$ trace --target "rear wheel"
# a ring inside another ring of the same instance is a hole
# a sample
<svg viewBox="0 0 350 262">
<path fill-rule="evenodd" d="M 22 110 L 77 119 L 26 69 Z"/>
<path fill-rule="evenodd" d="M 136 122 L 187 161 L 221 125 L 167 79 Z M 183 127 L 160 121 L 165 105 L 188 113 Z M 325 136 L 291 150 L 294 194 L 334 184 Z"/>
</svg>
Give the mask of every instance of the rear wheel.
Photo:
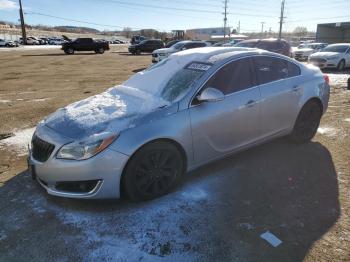
<svg viewBox="0 0 350 262">
<path fill-rule="evenodd" d="M 343 60 L 341 60 L 338 65 L 337 67 L 338 71 L 344 71 L 345 67 L 345 61 Z"/>
<path fill-rule="evenodd" d="M 149 144 L 143 147 L 137 152 L 134 155 L 130 160 L 123 175 L 122 184 L 126 194 L 133 200 L 149 200 L 165 194 L 172 190 L 179 182 L 183 174 L 185 169 L 183 157 L 175 145 L 167 142 L 160 141 Z"/>
<path fill-rule="evenodd" d="M 297 143 L 306 143 L 310 141 L 315 135 L 319 126 L 320 120 L 321 120 L 322 112 L 320 105 L 315 101 L 311 100 L 305 104 L 299 113 L 293 131 L 291 135 L 292 140 Z"/>
<path fill-rule="evenodd" d="M 102 48 L 98 48 L 100 49 L 95 50 L 95 53 L 102 54 L 104 53 L 104 49 Z"/>
</svg>

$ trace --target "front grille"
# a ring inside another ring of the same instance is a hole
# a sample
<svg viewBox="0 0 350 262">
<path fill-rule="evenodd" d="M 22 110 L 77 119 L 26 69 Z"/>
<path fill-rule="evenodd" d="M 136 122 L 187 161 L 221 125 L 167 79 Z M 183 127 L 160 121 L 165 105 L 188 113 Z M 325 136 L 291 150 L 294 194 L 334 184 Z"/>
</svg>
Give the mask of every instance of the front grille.
<svg viewBox="0 0 350 262">
<path fill-rule="evenodd" d="M 47 161 L 50 156 L 52 153 L 55 147 L 55 146 L 41 139 L 35 135 L 34 135 L 32 139 L 32 155 L 34 159 L 38 161 L 43 162 Z"/>
<path fill-rule="evenodd" d="M 325 63 L 328 61 L 326 59 L 318 58 L 310 58 L 310 62 Z"/>
</svg>

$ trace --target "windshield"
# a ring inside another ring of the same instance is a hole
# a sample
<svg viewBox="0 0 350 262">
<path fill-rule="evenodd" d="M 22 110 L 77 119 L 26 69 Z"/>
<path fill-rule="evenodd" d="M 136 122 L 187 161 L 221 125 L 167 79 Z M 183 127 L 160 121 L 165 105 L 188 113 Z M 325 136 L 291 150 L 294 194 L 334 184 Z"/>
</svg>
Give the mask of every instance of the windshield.
<svg viewBox="0 0 350 262">
<path fill-rule="evenodd" d="M 329 46 L 328 46 L 321 51 L 322 52 L 331 52 L 342 53 L 346 52 L 349 47 L 348 45 L 331 45 Z"/>
<path fill-rule="evenodd" d="M 210 69 L 210 65 L 199 63 L 192 63 L 191 65 L 178 71 L 167 83 L 163 89 L 161 93 L 162 98 L 168 101 L 172 102 L 186 94 L 186 92 L 190 86 L 204 74 L 206 70 Z"/>
<path fill-rule="evenodd" d="M 186 44 L 182 42 L 177 42 L 179 43 L 174 44 L 172 47 L 177 50 L 179 50 Z"/>
</svg>

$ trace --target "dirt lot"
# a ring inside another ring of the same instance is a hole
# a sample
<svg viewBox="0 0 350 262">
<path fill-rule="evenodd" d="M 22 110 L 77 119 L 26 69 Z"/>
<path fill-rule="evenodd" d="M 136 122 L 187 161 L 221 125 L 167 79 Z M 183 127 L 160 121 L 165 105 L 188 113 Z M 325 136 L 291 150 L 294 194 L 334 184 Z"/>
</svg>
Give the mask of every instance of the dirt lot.
<svg viewBox="0 0 350 262">
<path fill-rule="evenodd" d="M 148 66 L 151 59 L 149 55 L 135 56 L 127 55 L 125 47 L 114 47 L 111 51 L 103 55 L 85 53 L 68 56 L 59 50 L 0 51 L 0 253 L 0 261 L 156 261 L 160 260 L 205 261 L 350 261 L 350 91 L 346 91 L 345 84 L 348 75 L 330 72 L 332 91 L 329 109 L 313 142 L 305 145 L 294 145 L 283 139 L 261 146 L 208 165 L 188 174 L 182 186 L 172 193 L 160 199 L 144 203 L 131 203 L 127 200 L 109 201 L 80 201 L 50 197 L 32 180 L 26 169 L 25 156 L 25 142 L 29 140 L 34 125 L 46 115 L 74 101 L 93 95 L 125 80 L 132 74 Z M 276 249 L 260 238 L 260 234 L 269 230 L 284 242 Z"/>
</svg>

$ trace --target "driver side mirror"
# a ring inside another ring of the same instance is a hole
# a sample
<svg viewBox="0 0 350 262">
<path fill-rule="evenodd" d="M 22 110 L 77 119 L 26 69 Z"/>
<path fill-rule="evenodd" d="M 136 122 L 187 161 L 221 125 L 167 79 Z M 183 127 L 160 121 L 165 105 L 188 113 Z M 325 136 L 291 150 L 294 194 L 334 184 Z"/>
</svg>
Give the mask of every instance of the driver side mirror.
<svg viewBox="0 0 350 262">
<path fill-rule="evenodd" d="M 197 101 L 202 102 L 215 102 L 224 100 L 225 96 L 221 91 L 215 88 L 209 87 L 205 89 L 196 97 Z"/>
</svg>

